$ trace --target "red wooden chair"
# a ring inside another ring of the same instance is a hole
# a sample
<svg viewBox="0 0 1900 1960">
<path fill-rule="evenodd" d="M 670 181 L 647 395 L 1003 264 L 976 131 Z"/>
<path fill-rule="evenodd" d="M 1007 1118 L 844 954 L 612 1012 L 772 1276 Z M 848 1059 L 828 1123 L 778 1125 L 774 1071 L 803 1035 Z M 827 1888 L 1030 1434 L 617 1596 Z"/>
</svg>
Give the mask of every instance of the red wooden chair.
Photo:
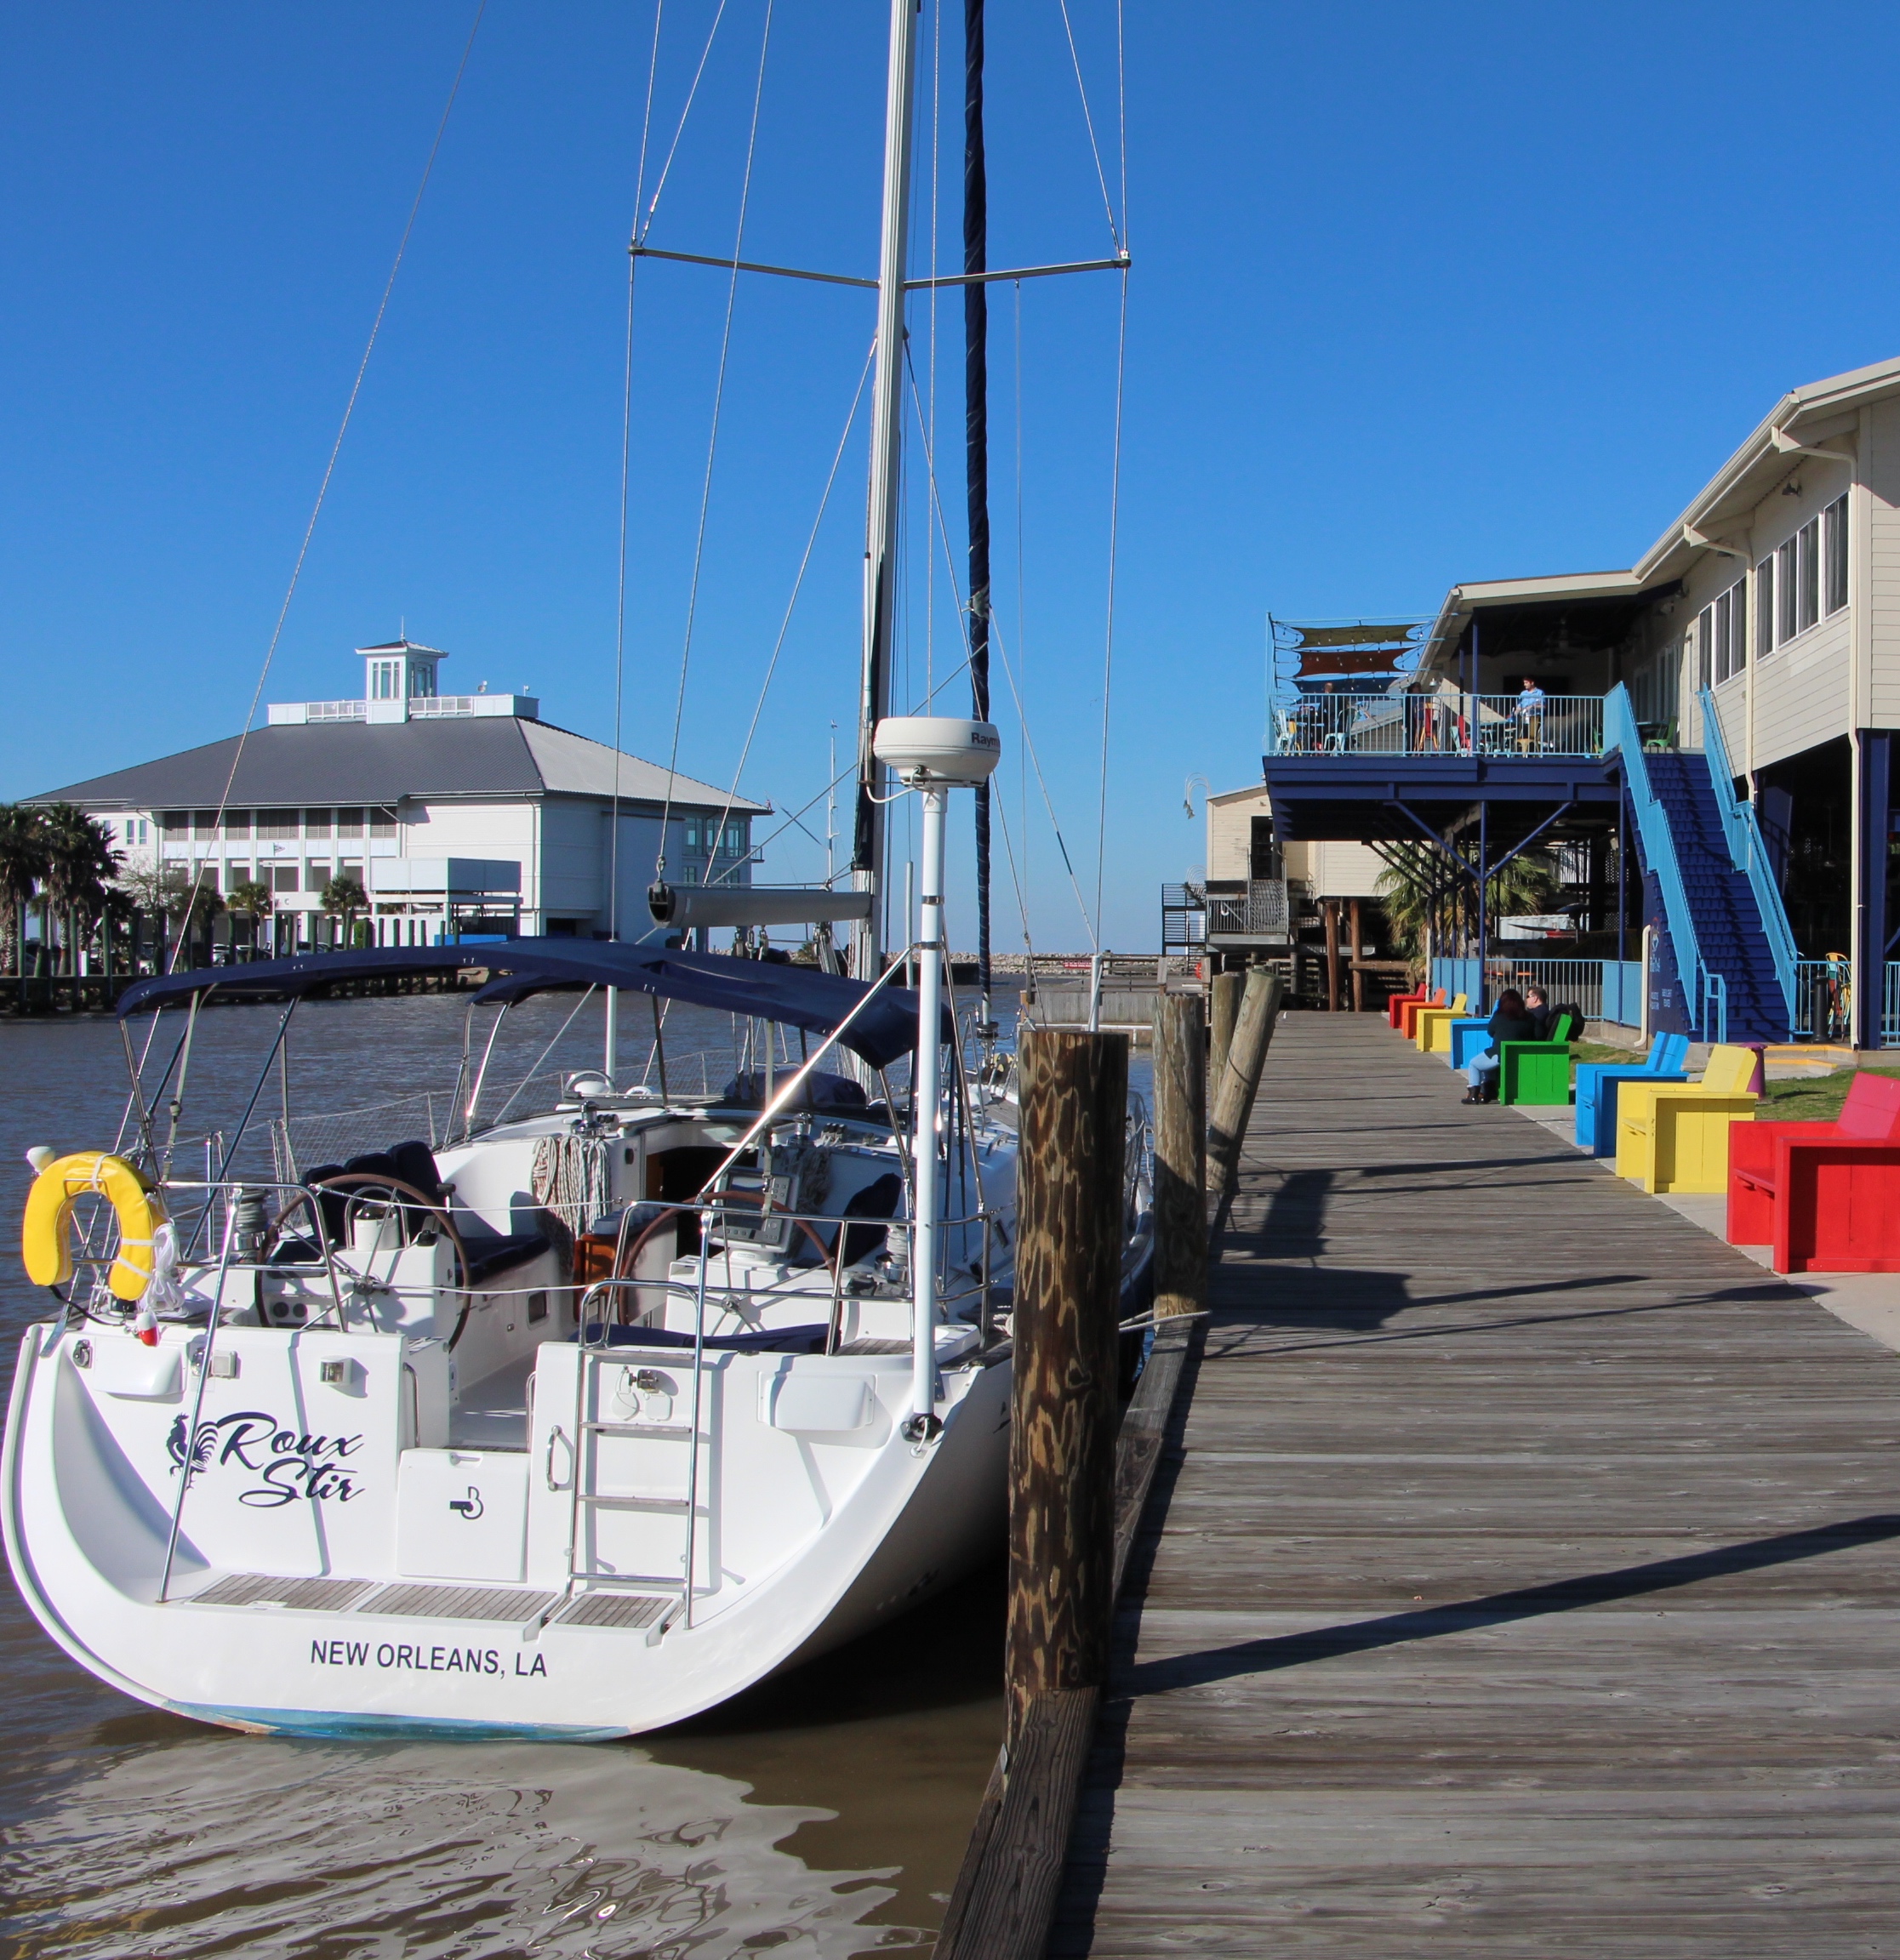
<svg viewBox="0 0 1900 1960">
<path fill-rule="evenodd" d="M 1445 1006 L 1448 997 L 1441 987 L 1434 994 L 1401 1002 L 1400 1010 L 1399 1029 L 1408 1041 L 1416 1039 L 1416 1017 L 1425 1006 Z"/>
<path fill-rule="evenodd" d="M 1422 986 L 1412 990 L 1389 994 L 1387 1001 L 1387 1009 L 1389 1027 L 1395 1030 L 1400 1027 L 1401 1011 L 1406 1003 L 1423 1003 L 1429 1000 L 1429 988 Z"/>
<path fill-rule="evenodd" d="M 1737 1245 L 1768 1244 L 1776 1271 L 1900 1272 L 1900 1078 L 1862 1073 L 1856 1075 L 1838 1122 L 1736 1122 L 1731 1125 L 1727 1238 Z"/>
</svg>

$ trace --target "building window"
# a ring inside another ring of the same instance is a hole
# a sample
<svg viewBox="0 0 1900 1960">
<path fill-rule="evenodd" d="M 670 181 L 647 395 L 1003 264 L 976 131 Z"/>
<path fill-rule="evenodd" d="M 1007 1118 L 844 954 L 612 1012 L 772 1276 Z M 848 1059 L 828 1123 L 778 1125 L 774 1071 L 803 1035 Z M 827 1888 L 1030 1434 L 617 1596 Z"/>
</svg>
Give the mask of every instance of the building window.
<svg viewBox="0 0 1900 1960">
<path fill-rule="evenodd" d="M 364 882 L 364 868 L 362 859 L 345 858 L 340 860 L 338 868 L 338 876 L 354 880 L 360 885 Z"/>
<path fill-rule="evenodd" d="M 214 810 L 200 810 L 194 813 L 194 828 L 197 837 L 201 840 L 214 839 L 217 834 L 218 812 Z"/>
<path fill-rule="evenodd" d="M 1819 527 L 1817 518 L 1803 526 L 1796 535 L 1797 607 L 1797 631 L 1805 631 L 1817 623 L 1819 617 Z"/>
<path fill-rule="evenodd" d="M 261 840 L 294 840 L 299 835 L 297 812 L 294 811 L 268 811 L 258 812 L 257 835 Z"/>
<path fill-rule="evenodd" d="M 309 891 L 320 893 L 329 882 L 331 876 L 331 866 L 328 861 L 311 860 L 308 863 L 305 888 Z"/>
<path fill-rule="evenodd" d="M 299 890 L 299 876 L 297 865 L 292 862 L 275 863 L 270 867 L 270 883 L 273 892 L 282 893 L 294 893 Z"/>
<path fill-rule="evenodd" d="M 1745 575 L 1719 597 L 1715 605 L 1715 673 L 1717 684 L 1742 672 L 1747 663 L 1747 582 Z"/>
<path fill-rule="evenodd" d="M 1829 615 L 1844 608 L 1848 602 L 1847 499 L 1845 493 L 1823 512 L 1824 583 L 1824 612 Z"/>
<path fill-rule="evenodd" d="M 1796 540 L 1791 537 L 1779 547 L 1777 553 L 1777 645 L 1782 644 L 1793 638 L 1797 631 L 1797 611 Z"/>
<path fill-rule="evenodd" d="M 252 824 L 252 813 L 247 810 L 226 811 L 224 822 L 224 835 L 227 840 L 249 840 Z"/>
<path fill-rule="evenodd" d="M 369 835 L 374 839 L 393 839 L 397 833 L 397 818 L 394 810 L 385 808 L 372 808 L 369 813 Z"/>
<path fill-rule="evenodd" d="M 306 836 L 326 840 L 330 835 L 332 823 L 332 812 L 327 808 L 313 808 L 304 811 L 304 825 Z"/>
<path fill-rule="evenodd" d="M 401 662 L 391 660 L 380 660 L 370 664 L 371 698 L 379 700 L 394 700 L 401 698 Z"/>
<path fill-rule="evenodd" d="M 1756 655 L 1759 658 L 1772 652 L 1775 642 L 1775 556 L 1772 554 L 1758 563 L 1755 573 Z"/>
<path fill-rule="evenodd" d="M 1697 617 L 1697 638 L 1700 688 L 1706 689 L 1714 684 L 1714 658 L 1715 642 L 1713 607 L 1704 607 Z"/>
<path fill-rule="evenodd" d="M 341 838 L 361 838 L 364 829 L 364 812 L 361 807 L 339 809 L 336 817 L 336 833 Z"/>
<path fill-rule="evenodd" d="M 226 880 L 225 889 L 233 892 L 239 886 L 250 881 L 251 871 L 249 864 L 234 861 L 227 864 L 225 876 Z"/>
<path fill-rule="evenodd" d="M 690 818 L 686 820 L 684 829 L 685 848 L 689 852 L 696 852 L 700 848 L 701 828 L 699 818 Z"/>
</svg>

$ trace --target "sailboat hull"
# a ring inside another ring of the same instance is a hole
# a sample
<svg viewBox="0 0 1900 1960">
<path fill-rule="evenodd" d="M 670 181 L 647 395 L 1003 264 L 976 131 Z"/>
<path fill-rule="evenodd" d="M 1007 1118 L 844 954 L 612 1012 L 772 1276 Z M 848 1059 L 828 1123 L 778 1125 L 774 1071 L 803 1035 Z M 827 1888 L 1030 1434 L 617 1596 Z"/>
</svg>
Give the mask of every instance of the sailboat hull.
<svg viewBox="0 0 1900 1960">
<path fill-rule="evenodd" d="M 220 1500 L 262 1460 L 209 1456 L 194 1475 L 168 1587 L 160 1598 L 170 1518 L 163 1475 L 136 1458 L 141 1438 L 163 1427 L 162 1412 L 123 1396 L 135 1419 L 125 1425 L 99 1385 L 109 1333 L 93 1332 L 88 1366 L 74 1365 L 74 1333 L 50 1324 L 28 1331 L 15 1373 L 3 1463 L 6 1549 L 20 1591 L 49 1635 L 94 1675 L 150 1705 L 237 1729 L 335 1736 L 414 1735 L 582 1741 L 631 1735 L 682 1720 L 916 1606 L 1001 1546 L 1007 1473 L 1009 1370 L 1007 1360 L 945 1369 L 942 1435 L 920 1451 L 882 1411 L 902 1411 L 908 1357 L 860 1359 L 830 1376 L 864 1383 L 878 1415 L 845 1489 L 841 1449 L 750 1419 L 770 1402 L 783 1357 L 726 1357 L 719 1397 L 734 1443 L 722 1451 L 718 1422 L 709 1419 L 704 1525 L 690 1625 L 681 1602 L 598 1577 L 559 1584 L 534 1536 L 536 1515 L 580 1517 L 571 1490 L 533 1490 L 522 1583 L 498 1584 L 429 1576 L 446 1562 L 428 1546 L 463 1526 L 459 1515 L 419 1541 L 382 1493 L 391 1557 L 379 1573 L 359 1551 L 368 1518 L 341 1514 L 374 1494 L 361 1485 L 346 1498 L 317 1478 L 317 1494 L 248 1508 L 281 1526 L 276 1574 L 242 1496 L 277 1486 L 252 1480 L 227 1507 Z M 541 1421 L 530 1452 L 465 1452 L 454 1472 L 490 1516 L 521 1482 L 556 1487 L 566 1467 L 556 1422 Z M 749 1504 L 807 1525 L 764 1570 L 773 1528 L 719 1517 L 727 1473 Z M 739 1478 L 747 1452 L 784 1445 L 778 1479 Z M 245 1571 L 206 1553 L 220 1542 L 249 1546 Z M 828 1485 L 842 1493 L 827 1516 L 812 1514 L 809 1494 Z M 590 1568 L 613 1563 L 596 1546 L 585 1555 Z M 807 1363 L 801 1380 L 827 1379 Z"/>
</svg>

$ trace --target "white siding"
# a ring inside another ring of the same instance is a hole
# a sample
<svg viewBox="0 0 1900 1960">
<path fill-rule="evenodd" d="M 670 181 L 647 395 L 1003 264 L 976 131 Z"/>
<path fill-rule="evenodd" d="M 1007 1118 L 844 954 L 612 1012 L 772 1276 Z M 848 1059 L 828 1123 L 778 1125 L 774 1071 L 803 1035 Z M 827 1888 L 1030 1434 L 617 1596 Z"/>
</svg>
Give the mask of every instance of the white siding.
<svg viewBox="0 0 1900 1960">
<path fill-rule="evenodd" d="M 1206 875 L 1215 881 L 1245 880 L 1250 876 L 1252 819 L 1270 815 L 1270 801 L 1264 784 L 1256 789 L 1209 798 L 1206 806 L 1207 832 Z"/>
<path fill-rule="evenodd" d="M 1827 618 L 1751 667 L 1755 691 L 1754 763 L 1757 770 L 1843 734 L 1848 727 L 1852 608 Z M 1745 750 L 1730 734 L 1731 761 L 1737 770 L 1745 766 Z"/>
<path fill-rule="evenodd" d="M 1867 706 L 1866 726 L 1900 727 L 1900 403 L 1884 402 L 1875 405 L 1869 416 L 1871 435 L 1866 473 L 1869 495 L 1871 591 L 1871 698 Z"/>
<path fill-rule="evenodd" d="M 1367 844 L 1338 840 L 1317 840 L 1309 846 L 1309 874 L 1315 897 L 1378 897 L 1378 879 L 1386 867 L 1375 851 Z"/>
</svg>

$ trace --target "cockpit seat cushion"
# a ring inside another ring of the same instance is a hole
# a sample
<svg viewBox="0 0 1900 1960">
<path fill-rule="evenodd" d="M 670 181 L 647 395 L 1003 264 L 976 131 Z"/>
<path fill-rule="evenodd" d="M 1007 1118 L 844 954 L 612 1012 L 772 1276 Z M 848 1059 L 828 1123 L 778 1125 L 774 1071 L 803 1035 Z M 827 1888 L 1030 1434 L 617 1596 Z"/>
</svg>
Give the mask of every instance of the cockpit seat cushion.
<svg viewBox="0 0 1900 1960">
<path fill-rule="evenodd" d="M 814 1070 L 781 1107 L 785 1114 L 865 1114 L 869 1108 L 863 1086 L 846 1076 Z M 721 1106 L 742 1108 L 763 1108 L 766 1099 L 766 1077 L 763 1070 L 742 1071 L 727 1083 L 720 1097 Z M 781 1080 L 792 1072 L 789 1064 L 774 1080 Z"/>
<path fill-rule="evenodd" d="M 708 1336 L 704 1345 L 708 1350 L 739 1353 L 822 1353 L 829 1330 L 823 1323 L 731 1335 Z M 695 1340 L 691 1332 L 643 1326 L 610 1324 L 604 1328 L 604 1344 L 610 1348 L 692 1349 Z M 603 1329 L 598 1322 L 591 1322 L 583 1331 L 588 1345 L 602 1345 Z"/>
</svg>

